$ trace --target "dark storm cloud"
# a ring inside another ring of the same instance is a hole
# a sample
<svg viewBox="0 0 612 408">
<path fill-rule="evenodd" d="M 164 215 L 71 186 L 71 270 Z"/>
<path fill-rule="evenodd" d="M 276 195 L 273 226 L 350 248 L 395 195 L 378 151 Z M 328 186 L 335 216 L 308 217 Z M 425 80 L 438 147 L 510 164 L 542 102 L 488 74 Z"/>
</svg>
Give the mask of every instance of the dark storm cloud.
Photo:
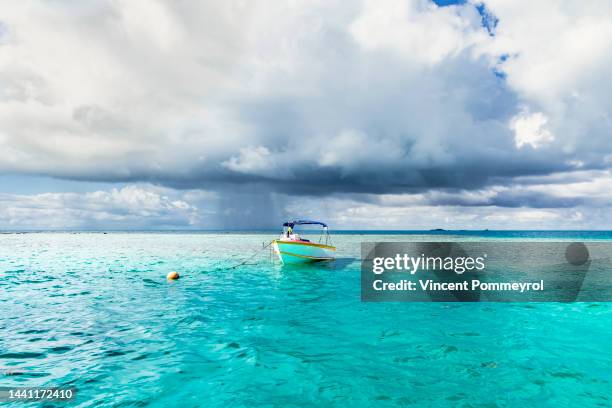
<svg viewBox="0 0 612 408">
<path fill-rule="evenodd" d="M 541 192 L 518 191 L 511 189 L 494 193 L 489 196 L 484 196 L 477 199 L 460 193 L 450 194 L 440 197 L 436 197 L 426 200 L 426 204 L 433 205 L 456 206 L 491 206 L 511 208 L 527 207 L 532 208 L 571 208 L 587 204 L 590 200 L 586 197 L 561 197 Z M 612 204 L 609 200 L 607 204 Z"/>
<path fill-rule="evenodd" d="M 421 195 L 426 205 L 555 208 L 608 204 L 606 197 L 586 196 L 579 188 L 574 195 L 525 187 L 543 184 L 558 185 L 589 182 L 588 171 L 609 169 L 612 163 L 611 76 L 610 19 L 603 17 L 610 6 L 604 2 L 590 10 L 568 6 L 528 7 L 493 0 L 480 7 L 470 3 L 440 8 L 425 0 L 351 3 L 342 2 L 302 3 L 183 2 L 175 6 L 160 2 L 90 2 L 73 6 L 42 2 L 28 8 L 18 3 L 6 8 L 0 24 L 0 73 L 3 85 L 0 101 L 0 171 L 74 180 L 157 184 L 180 190 L 205 189 L 221 193 L 217 211 L 221 224 L 246 223 L 265 225 L 282 216 L 289 197 L 351 195 L 368 204 L 372 195 Z M 494 28 L 483 26 L 483 11 L 497 22 Z M 539 26 L 537 33 L 524 32 L 528 26 Z M 458 191 L 444 197 L 433 192 Z"/>
</svg>

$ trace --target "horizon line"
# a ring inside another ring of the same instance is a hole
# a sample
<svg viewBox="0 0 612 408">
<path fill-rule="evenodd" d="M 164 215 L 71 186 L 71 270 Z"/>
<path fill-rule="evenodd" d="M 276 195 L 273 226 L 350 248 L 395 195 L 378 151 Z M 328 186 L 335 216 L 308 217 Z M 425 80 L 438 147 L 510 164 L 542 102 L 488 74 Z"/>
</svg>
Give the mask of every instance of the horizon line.
<svg viewBox="0 0 612 408">
<path fill-rule="evenodd" d="M 278 232 L 278 228 L 255 228 L 233 229 L 131 229 L 66 229 L 56 228 L 52 229 L 48 228 L 44 229 L 4 229 L 0 228 L 0 234 L 9 233 L 37 233 L 54 232 L 77 233 L 96 233 L 121 232 L 126 233 L 143 232 L 181 232 L 186 233 L 209 232 Z M 333 229 L 330 231 L 339 232 L 426 232 L 430 233 L 453 232 L 612 232 L 612 229 L 494 229 L 490 228 L 480 229 L 443 229 L 439 228 L 425 229 L 387 229 L 365 228 L 352 228 L 350 229 Z M 301 230 L 305 232 L 317 232 L 317 230 Z"/>
</svg>

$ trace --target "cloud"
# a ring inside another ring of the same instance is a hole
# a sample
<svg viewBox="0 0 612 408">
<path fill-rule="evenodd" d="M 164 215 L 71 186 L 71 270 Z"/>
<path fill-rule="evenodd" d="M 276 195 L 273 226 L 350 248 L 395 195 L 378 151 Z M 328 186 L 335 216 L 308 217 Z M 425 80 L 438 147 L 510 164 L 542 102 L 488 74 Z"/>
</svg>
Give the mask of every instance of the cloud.
<svg viewBox="0 0 612 408">
<path fill-rule="evenodd" d="M 431 205 L 426 203 L 394 204 L 364 201 L 347 197 L 335 197 L 314 201 L 310 199 L 292 202 L 285 210 L 290 213 L 322 218 L 335 229 L 385 229 L 426 230 L 434 228 L 455 229 L 512 229 L 516 230 L 551 229 L 577 229 L 581 228 L 600 229 L 608 221 L 606 212 L 599 208 L 557 208 L 543 209 L 521 208 L 509 208 L 493 206 Z"/>
<path fill-rule="evenodd" d="M 597 166 L 602 156 L 592 155 L 599 149 L 608 153 L 611 147 L 607 136 L 612 130 L 610 118 L 612 103 L 609 98 L 612 60 L 609 50 L 612 45 L 612 3 L 605 1 L 595 1 L 586 6 L 579 2 L 540 1 L 536 4 L 526 1 L 514 1 L 486 0 L 486 7 L 499 18 L 494 37 L 480 49 L 486 54 L 499 57 L 497 67 L 505 76 L 508 87 L 534 112 L 540 112 L 548 119 L 547 126 L 557 139 L 555 143 L 563 151 L 579 157 L 590 157 L 589 164 Z"/>
<path fill-rule="evenodd" d="M 241 148 L 238 157 L 234 156 L 221 164 L 223 166 L 235 172 L 241 173 L 263 175 L 272 175 L 275 171 L 280 170 L 279 163 L 273 159 L 271 152 L 265 146 L 258 146 L 256 147 L 251 147 Z"/>
<path fill-rule="evenodd" d="M 0 229 L 13 229 L 229 229 L 240 230 L 256 228 L 263 229 L 277 228 L 283 220 L 294 218 L 323 219 L 335 229 L 346 228 L 427 229 L 431 228 L 464 229 L 487 228 L 517 229 L 604 228 L 609 225 L 608 210 L 612 204 L 612 194 L 607 187 L 612 184 L 612 174 L 608 171 L 578 171 L 571 174 L 571 182 L 567 182 L 567 177 L 554 176 L 517 178 L 513 186 L 497 185 L 476 190 L 456 189 L 438 189 L 414 193 L 382 194 L 355 194 L 339 193 L 323 197 L 303 196 L 299 197 L 262 190 L 266 186 L 254 186 L 247 190 L 227 190 L 220 193 L 198 190 L 178 190 L 143 184 L 78 193 L 0 194 Z"/>
<path fill-rule="evenodd" d="M 611 6 L 607 1 L 581 2 L 471 1 L 443 8 L 427 0 L 378 2 L 302 1 L 283 3 L 122 1 L 68 3 L 25 1 L 4 6 L 0 22 L 0 172 L 37 175 L 74 180 L 158 184 L 189 205 L 179 189 L 217 191 L 220 195 L 215 212 L 223 225 L 263 218 L 266 223 L 286 213 L 284 208 L 302 200 L 351 196 L 367 208 L 386 205 L 373 202 L 372 195 L 408 197 L 450 215 L 450 208 L 495 207 L 520 211 L 600 205 L 608 205 L 608 198 L 576 194 L 567 198 L 552 190 L 587 182 L 584 172 L 606 172 L 612 163 L 612 105 Z M 172 224 L 192 225 L 194 210 L 176 208 L 161 198 Z M 85 202 L 100 200 L 127 210 L 130 205 L 108 191 L 99 197 L 79 196 Z M 50 204 L 61 198 L 13 198 L 27 208 L 36 199 Z M 557 177 L 546 186 L 527 185 L 526 179 Z M 107 222 L 113 224 L 118 213 L 109 210 Z M 4 219 L 14 225 L 19 216 Z"/>
<path fill-rule="evenodd" d="M 383 229 L 426 230 L 434 228 L 475 230 L 484 229 L 500 229 L 521 230 L 604 229 L 609 227 L 608 210 L 600 207 L 582 206 L 563 208 L 556 207 L 550 208 L 509 207 L 492 205 L 466 206 L 461 203 L 454 204 L 416 203 L 411 199 L 402 200 L 410 204 L 390 204 L 336 196 L 319 200 L 306 199 L 293 201 L 285 209 L 286 213 L 310 216 L 323 219 L 335 229 Z"/>
<path fill-rule="evenodd" d="M 7 229 L 20 228 L 35 229 L 131 229 L 172 228 L 176 227 L 191 228 L 200 226 L 207 214 L 206 210 L 195 207 L 194 202 L 215 198 L 203 192 L 190 192 L 177 195 L 174 191 L 157 187 L 129 185 L 121 189 L 112 189 L 108 191 L 97 191 L 86 193 L 46 193 L 31 195 L 22 195 L 0 194 L 0 228 Z"/>
<path fill-rule="evenodd" d="M 515 131 L 515 142 L 517 147 L 521 148 L 527 144 L 536 149 L 547 143 L 554 141 L 554 137 L 549 130 L 545 127 L 548 121 L 546 116 L 540 112 L 538 112 L 531 114 L 527 112 L 523 112 L 512 118 L 510 125 L 511 129 Z"/>
<path fill-rule="evenodd" d="M 487 35 L 480 26 L 481 18 L 475 7 L 452 6 L 440 8 L 431 2 L 422 0 L 409 2 L 398 0 L 388 1 L 383 3 L 369 0 L 364 2 L 361 12 L 349 27 L 349 31 L 360 46 L 368 50 L 388 50 L 418 64 L 435 65 L 484 40 Z"/>
</svg>

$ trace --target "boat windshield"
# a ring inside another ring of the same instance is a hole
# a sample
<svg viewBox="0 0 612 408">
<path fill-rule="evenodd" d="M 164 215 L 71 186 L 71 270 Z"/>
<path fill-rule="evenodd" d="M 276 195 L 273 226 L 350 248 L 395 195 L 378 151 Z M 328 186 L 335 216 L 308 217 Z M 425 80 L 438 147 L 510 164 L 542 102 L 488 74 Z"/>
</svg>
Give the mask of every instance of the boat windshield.
<svg viewBox="0 0 612 408">
<path fill-rule="evenodd" d="M 322 227 L 320 231 L 319 236 L 318 243 L 323 243 L 327 245 L 331 244 L 331 237 L 330 237 L 327 224 L 320 222 L 316 221 L 304 220 L 295 220 L 283 223 L 283 231 L 281 235 L 281 240 L 287 240 L 305 242 L 311 242 L 311 241 L 300 236 L 295 230 L 296 227 L 301 226 L 306 226 L 304 231 L 311 231 L 307 229 L 310 226 L 318 226 Z"/>
</svg>

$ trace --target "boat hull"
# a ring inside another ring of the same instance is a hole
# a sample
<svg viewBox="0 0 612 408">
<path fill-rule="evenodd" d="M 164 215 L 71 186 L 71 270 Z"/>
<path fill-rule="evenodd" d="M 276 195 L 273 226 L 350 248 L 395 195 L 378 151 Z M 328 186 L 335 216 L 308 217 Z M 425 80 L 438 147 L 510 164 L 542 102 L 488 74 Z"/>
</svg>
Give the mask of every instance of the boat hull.
<svg viewBox="0 0 612 408">
<path fill-rule="evenodd" d="M 275 253 L 283 264 L 298 264 L 318 262 L 327 262 L 335 260 L 335 247 L 331 246 L 307 242 L 295 241 L 287 241 L 275 240 L 273 243 L 273 248 Z"/>
</svg>

